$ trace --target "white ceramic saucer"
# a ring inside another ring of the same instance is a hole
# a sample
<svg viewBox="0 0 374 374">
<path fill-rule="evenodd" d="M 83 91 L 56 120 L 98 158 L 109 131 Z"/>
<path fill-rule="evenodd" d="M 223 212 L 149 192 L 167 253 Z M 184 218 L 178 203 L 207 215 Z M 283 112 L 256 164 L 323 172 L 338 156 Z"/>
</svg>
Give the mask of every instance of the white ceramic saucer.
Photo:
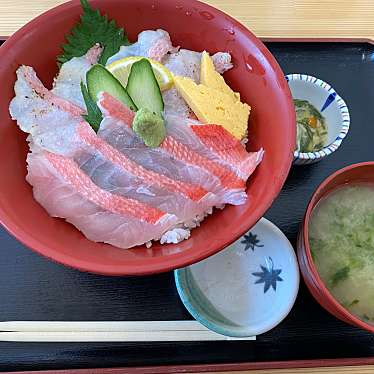
<svg viewBox="0 0 374 374">
<path fill-rule="evenodd" d="M 258 335 L 271 329 L 281 322 L 288 314 L 294 303 L 298 292 L 299 282 L 299 272 L 295 253 L 290 243 L 283 233 L 271 222 L 263 218 L 248 232 L 238 240 L 221 252 L 196 264 L 175 271 L 175 279 L 178 292 L 184 305 L 194 318 L 208 328 L 223 335 L 235 337 L 245 337 Z"/>
</svg>

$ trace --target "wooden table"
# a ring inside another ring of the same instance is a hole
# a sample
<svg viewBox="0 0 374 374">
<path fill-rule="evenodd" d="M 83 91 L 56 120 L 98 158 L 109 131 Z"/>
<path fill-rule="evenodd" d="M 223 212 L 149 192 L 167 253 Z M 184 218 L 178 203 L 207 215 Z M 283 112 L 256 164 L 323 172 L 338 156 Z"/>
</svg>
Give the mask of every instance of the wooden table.
<svg viewBox="0 0 374 374">
<path fill-rule="evenodd" d="M 297 38 L 306 39 L 320 38 L 333 39 L 338 38 L 370 40 L 374 40 L 374 0 L 236 0 L 207 0 L 207 2 L 221 9 L 235 17 L 247 26 L 258 36 L 267 40 L 276 38 L 289 39 Z M 56 5 L 63 3 L 63 0 L 0 0 L 0 36 L 9 36 L 24 24 L 42 12 Z M 354 367 L 345 366 L 338 368 L 324 368 L 292 369 L 257 371 L 250 372 L 267 374 L 276 373 L 345 373 L 374 373 L 374 366 Z M 121 369 L 108 370 L 108 374 L 117 374 L 122 373 Z M 80 374 L 85 374 L 94 372 L 82 370 Z"/>
<path fill-rule="evenodd" d="M 247 26 L 258 36 L 265 39 L 278 38 L 349 38 L 356 38 L 374 40 L 374 0 L 242 0 L 206 0 L 206 2 L 219 8 L 235 17 Z M 9 36 L 24 24 L 42 12 L 56 5 L 61 4 L 65 0 L 0 0 L 0 36 Z"/>
</svg>

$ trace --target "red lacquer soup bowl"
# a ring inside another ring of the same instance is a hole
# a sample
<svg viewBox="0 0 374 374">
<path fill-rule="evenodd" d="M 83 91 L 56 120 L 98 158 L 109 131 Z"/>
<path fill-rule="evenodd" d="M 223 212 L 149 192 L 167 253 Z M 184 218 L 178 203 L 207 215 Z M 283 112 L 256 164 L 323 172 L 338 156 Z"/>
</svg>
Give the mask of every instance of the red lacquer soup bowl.
<svg viewBox="0 0 374 374">
<path fill-rule="evenodd" d="M 374 184 L 374 162 L 363 162 L 365 163 L 354 164 L 337 171 L 325 180 L 317 189 L 309 202 L 305 216 L 299 232 L 297 248 L 300 268 L 305 282 L 309 290 L 322 307 L 338 318 L 357 327 L 368 330 L 374 334 L 374 326 L 366 323 L 356 317 L 336 301 L 323 282 L 319 275 L 312 258 L 309 242 L 309 238 L 308 229 L 312 212 L 319 201 L 333 190 L 341 186 L 352 183 L 354 184 L 363 182 Z"/>
<path fill-rule="evenodd" d="M 295 143 L 295 114 L 288 86 L 276 61 L 263 44 L 249 31 L 235 20 L 220 11 L 202 3 L 190 0 L 93 0 L 92 4 L 124 27 L 131 41 L 135 41 L 138 33 L 143 30 L 161 28 L 168 31 L 175 45 L 199 51 L 230 51 L 236 67 L 224 76 L 233 89 L 240 92 L 243 100 L 253 106 L 249 126 L 249 150 L 265 149 L 265 158 L 248 183 L 248 201 L 245 205 L 237 207 L 230 206 L 207 219 L 198 229 L 194 230 L 190 239 L 177 245 L 154 245 L 150 250 L 144 246 L 129 250 L 125 250 L 87 240 L 77 229 L 62 220 L 49 217 L 45 210 L 33 199 L 32 190 L 25 180 L 27 146 L 25 136 L 11 119 L 8 113 L 8 105 L 14 94 L 15 71 L 20 64 L 33 66 L 45 84 L 49 87 L 57 71 L 56 59 L 65 35 L 79 19 L 81 8 L 78 1 L 73 1 L 48 11 L 28 24 L 8 39 L 0 49 L 0 75 L 1 89 L 0 112 L 0 173 L 1 177 L 0 196 L 0 221 L 16 238 L 35 251 L 58 262 L 81 270 L 108 275 L 140 275 L 161 272 L 184 266 L 205 258 L 217 252 L 235 240 L 258 221 L 276 198 L 287 176 L 292 160 Z"/>
</svg>

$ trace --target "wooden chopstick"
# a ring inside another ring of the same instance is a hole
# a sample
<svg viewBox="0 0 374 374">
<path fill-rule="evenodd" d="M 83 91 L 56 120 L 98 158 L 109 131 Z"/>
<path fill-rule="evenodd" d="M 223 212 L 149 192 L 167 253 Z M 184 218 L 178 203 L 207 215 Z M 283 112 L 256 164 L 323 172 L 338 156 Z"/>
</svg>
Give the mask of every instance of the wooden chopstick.
<svg viewBox="0 0 374 374">
<path fill-rule="evenodd" d="M 186 321 L 14 321 L 0 322 L 0 331 L 37 332 L 92 332 L 97 332 L 102 331 L 106 332 L 113 331 L 198 331 L 211 331 L 196 321 L 184 320 Z"/>
<path fill-rule="evenodd" d="M 137 342 L 156 341 L 160 342 L 169 341 L 218 341 L 241 340 L 254 340 L 254 338 L 232 338 L 211 332 L 181 331 L 155 331 L 151 332 L 0 332 L 0 341 L 19 342 Z"/>
<path fill-rule="evenodd" d="M 242 340 L 255 340 L 255 337 L 243 338 L 233 338 L 224 336 L 211 331 L 196 321 L 84 321 L 80 322 L 74 321 L 10 321 L 6 322 L 0 322 L 0 341 L 27 342 L 119 342 L 130 341 L 134 342 L 147 341 L 207 341 Z"/>
</svg>

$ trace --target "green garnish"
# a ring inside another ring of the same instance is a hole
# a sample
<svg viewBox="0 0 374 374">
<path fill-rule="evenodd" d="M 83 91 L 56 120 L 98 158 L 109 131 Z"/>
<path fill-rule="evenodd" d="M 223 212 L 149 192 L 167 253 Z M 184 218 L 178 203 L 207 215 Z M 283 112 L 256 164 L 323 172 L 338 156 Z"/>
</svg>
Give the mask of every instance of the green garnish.
<svg viewBox="0 0 374 374">
<path fill-rule="evenodd" d="M 350 270 L 350 266 L 346 266 L 342 268 L 335 272 L 331 278 L 330 282 L 332 287 L 334 287 L 339 283 L 344 280 L 348 278 Z"/>
<path fill-rule="evenodd" d="M 85 103 L 87 110 L 87 114 L 82 116 L 91 126 L 96 132 L 98 131 L 103 118 L 102 114 L 99 108 L 96 103 L 91 97 L 88 92 L 87 88 L 83 82 L 81 82 L 81 90 Z"/>
<path fill-rule="evenodd" d="M 319 111 L 311 104 L 305 100 L 294 99 L 297 123 L 297 149 L 301 152 L 311 152 L 318 151 L 324 147 L 327 144 L 328 136 L 326 121 Z"/>
<path fill-rule="evenodd" d="M 144 142 L 147 146 L 155 148 L 159 146 L 166 137 L 166 130 L 165 126 L 164 121 L 160 115 L 153 112 L 146 108 L 140 108 L 136 113 L 132 126 L 134 131 Z"/>
<path fill-rule="evenodd" d="M 99 43 L 104 49 L 99 60 L 100 64 L 105 65 L 108 59 L 119 51 L 120 47 L 124 45 L 129 45 L 129 42 L 124 33 L 124 29 L 117 26 L 114 20 L 109 21 L 107 15 L 104 16 L 100 14 L 99 10 L 94 10 L 89 4 L 87 0 L 81 0 L 81 4 L 83 9 L 83 13 L 78 24 L 72 29 L 70 35 L 66 36 L 68 43 L 62 46 L 63 52 L 57 59 L 58 63 L 62 64 L 74 57 L 80 57 L 87 53 L 87 51 L 97 43 Z"/>
<path fill-rule="evenodd" d="M 319 120 L 323 122 L 324 118 L 318 110 L 306 100 L 294 99 L 293 100 L 295 107 L 308 107 L 309 110 L 311 114 Z"/>
<path fill-rule="evenodd" d="M 359 300 L 357 299 L 353 300 L 349 305 L 349 307 L 353 306 L 359 303 Z"/>
</svg>

